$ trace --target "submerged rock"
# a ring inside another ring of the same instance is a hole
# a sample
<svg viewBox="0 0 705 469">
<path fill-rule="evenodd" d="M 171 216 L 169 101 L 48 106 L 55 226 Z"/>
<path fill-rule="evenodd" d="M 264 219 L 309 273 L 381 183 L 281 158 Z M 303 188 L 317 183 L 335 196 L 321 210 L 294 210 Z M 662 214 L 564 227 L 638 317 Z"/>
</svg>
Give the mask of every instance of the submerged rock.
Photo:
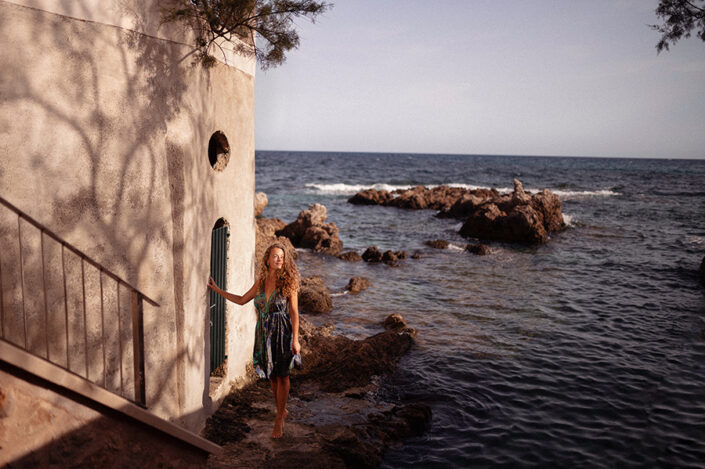
<svg viewBox="0 0 705 469">
<path fill-rule="evenodd" d="M 321 277 L 313 276 L 315 277 L 305 277 L 301 279 L 299 295 L 299 307 L 302 312 L 314 314 L 329 313 L 332 309 L 332 299 L 329 291 L 325 285 Z"/>
<path fill-rule="evenodd" d="M 430 240 L 423 243 L 433 248 L 438 249 L 447 249 L 450 243 L 448 241 L 444 240 Z"/>
<path fill-rule="evenodd" d="M 490 253 L 490 249 L 487 245 L 479 243 L 477 244 L 468 244 L 466 247 L 466 251 L 476 255 L 489 255 Z"/>
</svg>

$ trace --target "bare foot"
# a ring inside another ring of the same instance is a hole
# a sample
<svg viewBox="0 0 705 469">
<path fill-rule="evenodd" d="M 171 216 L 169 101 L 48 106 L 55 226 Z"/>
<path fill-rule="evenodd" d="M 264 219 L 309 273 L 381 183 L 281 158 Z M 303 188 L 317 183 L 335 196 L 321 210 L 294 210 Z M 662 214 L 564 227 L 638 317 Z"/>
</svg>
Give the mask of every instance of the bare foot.
<svg viewBox="0 0 705 469">
<path fill-rule="evenodd" d="M 274 426 L 272 434 L 272 438 L 277 439 L 282 437 L 283 435 L 283 420 L 278 417 L 275 420 Z"/>
</svg>

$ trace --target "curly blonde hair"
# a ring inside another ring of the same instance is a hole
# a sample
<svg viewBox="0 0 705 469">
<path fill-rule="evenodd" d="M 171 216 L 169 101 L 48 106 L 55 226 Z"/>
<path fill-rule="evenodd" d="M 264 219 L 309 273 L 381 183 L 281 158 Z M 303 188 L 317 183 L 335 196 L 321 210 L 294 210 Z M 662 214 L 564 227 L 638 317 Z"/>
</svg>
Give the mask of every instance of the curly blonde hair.
<svg viewBox="0 0 705 469">
<path fill-rule="evenodd" d="M 299 290 L 300 276 L 296 264 L 287 248 L 282 244 L 277 242 L 270 245 L 265 251 L 262 259 L 260 263 L 260 268 L 257 280 L 262 289 L 268 272 L 268 267 L 267 262 L 272 250 L 278 248 L 282 250 L 284 254 L 284 260 L 282 268 L 279 270 L 276 283 L 276 287 L 282 296 L 289 298 L 293 294 Z"/>
</svg>

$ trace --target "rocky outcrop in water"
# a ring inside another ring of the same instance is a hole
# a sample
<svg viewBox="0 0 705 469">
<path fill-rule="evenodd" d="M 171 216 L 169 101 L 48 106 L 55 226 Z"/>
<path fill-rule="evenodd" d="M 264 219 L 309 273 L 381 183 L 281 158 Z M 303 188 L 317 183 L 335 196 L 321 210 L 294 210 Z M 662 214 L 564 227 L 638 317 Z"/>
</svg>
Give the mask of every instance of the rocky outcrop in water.
<svg viewBox="0 0 705 469">
<path fill-rule="evenodd" d="M 322 468 L 373 467 L 379 465 L 387 448 L 408 437 L 420 435 L 427 429 L 431 419 L 430 407 L 420 403 L 396 405 L 377 399 L 378 380 L 374 377 L 393 371 L 400 357 L 412 346 L 416 332 L 407 326 L 400 316 L 385 320 L 385 331 L 362 340 L 354 340 L 331 334 L 331 328 L 315 328 L 302 316 L 300 328 L 303 370 L 293 372 L 290 398 L 287 407 L 289 412 L 282 439 L 272 442 L 270 436 L 275 411 L 269 383 L 261 379 L 229 394 L 220 408 L 206 423 L 205 436 L 223 446 L 223 452 L 209 458 L 209 467 L 318 467 Z"/>
<path fill-rule="evenodd" d="M 368 189 L 360 192 L 348 199 L 348 203 L 364 205 L 382 205 L 410 209 L 424 209 L 447 210 L 460 198 L 469 191 L 466 189 L 441 185 L 429 189 L 423 186 L 418 186 L 405 190 L 401 189 L 390 192 L 383 190 Z M 494 189 L 477 189 L 472 192 L 481 196 L 490 197 L 498 194 Z"/>
<path fill-rule="evenodd" d="M 361 277 L 352 277 L 349 281 L 345 288 L 345 289 L 351 293 L 358 293 L 363 290 L 367 289 L 371 284 L 368 278 Z"/>
<path fill-rule="evenodd" d="M 450 243 L 448 241 L 444 240 L 430 240 L 423 243 L 435 249 L 446 249 L 448 248 Z"/>
<path fill-rule="evenodd" d="M 373 263 L 384 263 L 391 266 L 397 266 L 399 260 L 407 259 L 408 255 L 406 251 L 394 251 L 388 250 L 382 253 L 375 245 L 366 249 L 361 258 L 366 262 Z"/>
<path fill-rule="evenodd" d="M 295 221 L 290 223 L 283 228 L 277 231 L 277 235 L 287 237 L 295 247 L 307 248 L 320 253 L 336 256 L 343 250 L 343 244 L 339 237 L 339 230 L 334 222 L 325 223 L 327 215 L 326 207 L 317 203 L 312 205 L 306 210 L 301 211 Z"/>
<path fill-rule="evenodd" d="M 299 309 L 303 312 L 314 314 L 329 313 L 332 309 L 332 299 L 329 291 L 325 285 L 321 277 L 315 276 L 313 277 L 303 277 L 301 280 L 299 295 Z"/>
<path fill-rule="evenodd" d="M 468 189 L 440 186 L 428 189 L 420 185 L 408 190 L 399 190 L 392 193 L 370 189 L 360 192 L 347 201 L 354 204 L 373 204 L 412 209 L 433 209 L 440 210 L 438 217 L 451 217 L 465 220 L 460 232 L 463 236 L 482 239 L 527 244 L 540 244 L 546 242 L 550 233 L 556 232 L 564 228 L 560 199 L 547 188 L 534 195 L 525 192 L 520 181 L 515 178 L 513 193 L 500 195 L 495 189 Z"/>
<path fill-rule="evenodd" d="M 549 233 L 557 231 L 563 228 L 564 224 L 561 211 L 561 203 L 557 196 L 547 189 L 535 195 L 531 196 L 524 192 L 521 182 L 515 179 L 513 192 L 485 202 L 475 209 L 467 218 L 460 230 L 460 234 L 467 237 L 527 244 L 542 244 L 547 241 Z"/>
<path fill-rule="evenodd" d="M 342 260 L 352 262 L 357 262 L 362 261 L 362 259 L 361 255 L 354 251 L 347 251 L 338 255 L 337 257 Z"/>
</svg>

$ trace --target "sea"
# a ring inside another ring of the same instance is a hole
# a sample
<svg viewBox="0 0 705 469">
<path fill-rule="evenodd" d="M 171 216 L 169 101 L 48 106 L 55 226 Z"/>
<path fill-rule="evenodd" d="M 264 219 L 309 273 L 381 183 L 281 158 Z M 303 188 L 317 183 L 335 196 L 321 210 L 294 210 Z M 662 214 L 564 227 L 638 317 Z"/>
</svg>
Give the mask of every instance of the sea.
<svg viewBox="0 0 705 469">
<path fill-rule="evenodd" d="M 337 223 L 345 249 L 362 253 L 368 246 L 420 254 L 420 259 L 404 259 L 397 267 L 345 261 L 299 249 L 298 265 L 304 276 L 321 275 L 333 295 L 333 312 L 323 316 L 307 316 L 314 324 L 334 323 L 337 333 L 357 339 L 381 332 L 381 322 L 390 314 L 399 312 L 418 333 L 415 346 L 401 360 L 396 372 L 382 381 L 381 397 L 398 404 L 421 402 L 430 406 L 433 416 L 427 432 L 385 452 L 382 468 L 417 467 L 705 467 L 705 286 L 699 283 L 699 268 L 705 254 L 705 160 L 263 151 L 256 151 L 256 189 L 266 193 L 270 202 L 262 215 L 290 222 L 313 202 L 326 205 L 328 221 Z M 437 218 L 435 211 L 352 205 L 346 200 L 360 190 L 444 185 L 511 191 L 515 177 L 531 192 L 548 188 L 560 197 L 567 227 L 539 247 L 490 242 L 491 255 L 477 256 L 463 250 L 469 241 L 458 234 L 462 220 Z M 357 295 L 343 292 L 350 277 L 367 277 L 373 285 Z M 432 249 L 423 242 L 438 239 L 450 241 L 449 249 Z"/>
</svg>

